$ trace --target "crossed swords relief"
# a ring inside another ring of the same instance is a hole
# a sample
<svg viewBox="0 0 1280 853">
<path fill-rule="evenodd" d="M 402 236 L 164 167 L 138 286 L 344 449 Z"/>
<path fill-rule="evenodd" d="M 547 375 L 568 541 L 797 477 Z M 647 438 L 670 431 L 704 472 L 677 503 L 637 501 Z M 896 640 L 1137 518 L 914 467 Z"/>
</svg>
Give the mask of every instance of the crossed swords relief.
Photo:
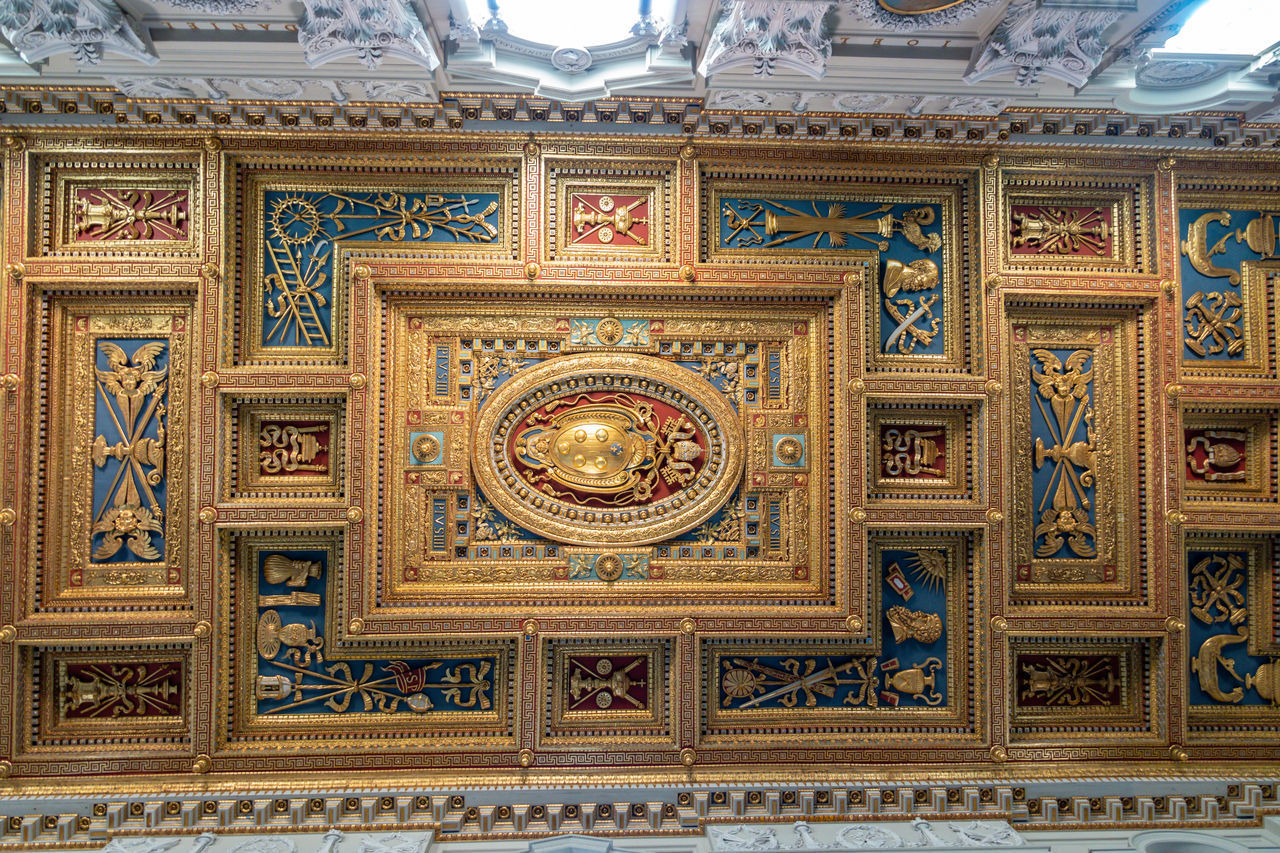
<svg viewBox="0 0 1280 853">
<path fill-rule="evenodd" d="M 905 211 L 900 218 L 891 214 L 892 204 L 884 204 L 854 216 L 846 216 L 844 203 L 828 203 L 825 214 L 817 214 L 820 204 L 812 203 L 813 214 L 781 202 L 738 200 L 725 202 L 723 209 L 728 234 L 723 237 L 723 245 L 734 248 L 768 248 L 796 243 L 813 238 L 807 248 L 818 249 L 824 235 L 830 248 L 844 248 L 848 236 L 862 239 L 883 253 L 890 248 L 889 240 L 897 232 L 922 251 L 932 254 L 941 247 L 941 237 L 936 233 L 926 234 L 921 227 L 933 224 L 937 215 L 932 207 L 921 207 Z M 942 319 L 933 312 L 941 294 L 927 294 L 939 284 L 939 271 L 935 261 L 919 259 L 906 264 L 887 259 L 882 285 L 884 309 L 896 325 L 883 344 L 884 352 L 912 353 L 917 347 L 928 348 L 938 334 Z M 921 293 L 914 302 L 910 296 L 897 297 L 910 293 Z"/>
</svg>

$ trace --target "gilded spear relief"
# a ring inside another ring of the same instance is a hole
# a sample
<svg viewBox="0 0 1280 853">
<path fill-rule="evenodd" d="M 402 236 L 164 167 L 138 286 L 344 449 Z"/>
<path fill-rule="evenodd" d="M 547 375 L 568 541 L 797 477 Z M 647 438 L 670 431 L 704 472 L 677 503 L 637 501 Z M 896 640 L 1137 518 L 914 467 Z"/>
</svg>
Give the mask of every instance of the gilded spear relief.
<svg viewBox="0 0 1280 853">
<path fill-rule="evenodd" d="M 50 326 L 55 330 L 48 384 L 52 416 L 58 420 L 48 431 L 46 452 L 50 468 L 44 499 L 49 513 L 46 530 L 60 532 L 47 538 L 44 594 L 50 602 L 62 595 L 122 596 L 177 595 L 187 560 L 187 417 L 188 351 L 186 305 L 120 305 L 116 311 L 70 299 L 56 304 Z"/>
</svg>

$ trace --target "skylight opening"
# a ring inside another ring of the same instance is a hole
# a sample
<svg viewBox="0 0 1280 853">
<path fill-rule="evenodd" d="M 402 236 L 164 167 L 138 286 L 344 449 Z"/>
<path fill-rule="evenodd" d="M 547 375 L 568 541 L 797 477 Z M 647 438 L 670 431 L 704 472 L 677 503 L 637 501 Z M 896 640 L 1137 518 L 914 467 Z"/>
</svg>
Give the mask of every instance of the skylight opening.
<svg viewBox="0 0 1280 853">
<path fill-rule="evenodd" d="M 1226 54 L 1255 56 L 1280 41 L 1280 3 L 1275 0 L 1206 0 L 1186 21 L 1178 33 L 1160 49 L 1165 52 Z"/>
<path fill-rule="evenodd" d="M 660 16 L 672 2 L 653 2 L 649 0 L 599 0 L 586 4 L 579 0 L 466 0 L 474 24 L 482 27 L 495 14 L 505 24 L 510 35 L 528 41 L 554 46 L 573 46 L 586 47 L 613 43 L 629 38 L 633 27 L 645 16 L 651 14 Z"/>
</svg>

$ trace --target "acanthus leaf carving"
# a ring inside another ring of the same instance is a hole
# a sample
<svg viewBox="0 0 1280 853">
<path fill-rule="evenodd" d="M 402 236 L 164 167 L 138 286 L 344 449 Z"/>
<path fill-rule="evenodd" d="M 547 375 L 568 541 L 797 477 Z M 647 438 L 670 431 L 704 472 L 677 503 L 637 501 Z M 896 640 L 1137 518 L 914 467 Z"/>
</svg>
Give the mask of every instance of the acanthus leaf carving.
<svg viewBox="0 0 1280 853">
<path fill-rule="evenodd" d="M 1003 19 L 978 47 L 964 79 L 971 84 L 1012 71 L 1019 86 L 1035 86 L 1042 74 L 1060 79 L 1074 86 L 1083 86 L 1103 57 L 1107 47 L 1102 38 L 1105 31 L 1123 15 L 1113 8 L 1091 7 L 1085 4 L 1068 8 L 1044 8 L 1040 0 L 1013 0 Z"/>
<path fill-rule="evenodd" d="M 57 54 L 71 53 L 80 65 L 97 65 L 106 51 L 117 53 L 148 65 L 157 64 L 158 58 L 147 32 L 112 0 L 12 0 L 0 7 L 0 30 L 25 61 L 33 63 Z"/>
<path fill-rule="evenodd" d="M 417 63 L 431 72 L 440 65 L 440 59 L 430 42 L 422 23 L 406 0 L 303 0 L 304 10 L 298 25 L 298 38 L 308 65 L 314 68 L 342 58 L 356 58 L 371 70 L 378 67 L 386 55 Z"/>
<path fill-rule="evenodd" d="M 756 77 L 769 77 L 779 68 L 803 73 L 816 79 L 823 78 L 831 52 L 831 41 L 825 18 L 836 4 L 830 0 L 721 0 L 721 14 L 697 71 L 705 76 L 746 66 L 751 67 Z"/>
</svg>

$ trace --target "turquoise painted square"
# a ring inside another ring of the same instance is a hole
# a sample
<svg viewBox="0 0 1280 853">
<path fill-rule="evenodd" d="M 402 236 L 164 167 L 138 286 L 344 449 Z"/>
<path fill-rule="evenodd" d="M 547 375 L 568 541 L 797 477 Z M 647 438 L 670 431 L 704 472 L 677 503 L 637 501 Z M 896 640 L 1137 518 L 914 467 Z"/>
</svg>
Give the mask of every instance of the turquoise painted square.
<svg viewBox="0 0 1280 853">
<path fill-rule="evenodd" d="M 413 465 L 443 465 L 444 431 L 428 431 L 426 432 L 411 432 L 409 438 L 408 464 Z M 436 454 L 429 459 L 419 460 L 413 453 L 414 444 L 420 436 L 429 436 L 435 438 L 437 443 Z"/>
<path fill-rule="evenodd" d="M 771 447 L 772 463 L 774 467 L 793 468 L 804 467 L 807 463 L 807 449 L 806 436 L 802 434 L 776 434 L 771 437 Z M 802 451 L 798 459 L 792 462 L 783 461 L 777 454 L 777 447 L 780 442 L 788 438 L 796 439 L 800 444 Z"/>
</svg>

